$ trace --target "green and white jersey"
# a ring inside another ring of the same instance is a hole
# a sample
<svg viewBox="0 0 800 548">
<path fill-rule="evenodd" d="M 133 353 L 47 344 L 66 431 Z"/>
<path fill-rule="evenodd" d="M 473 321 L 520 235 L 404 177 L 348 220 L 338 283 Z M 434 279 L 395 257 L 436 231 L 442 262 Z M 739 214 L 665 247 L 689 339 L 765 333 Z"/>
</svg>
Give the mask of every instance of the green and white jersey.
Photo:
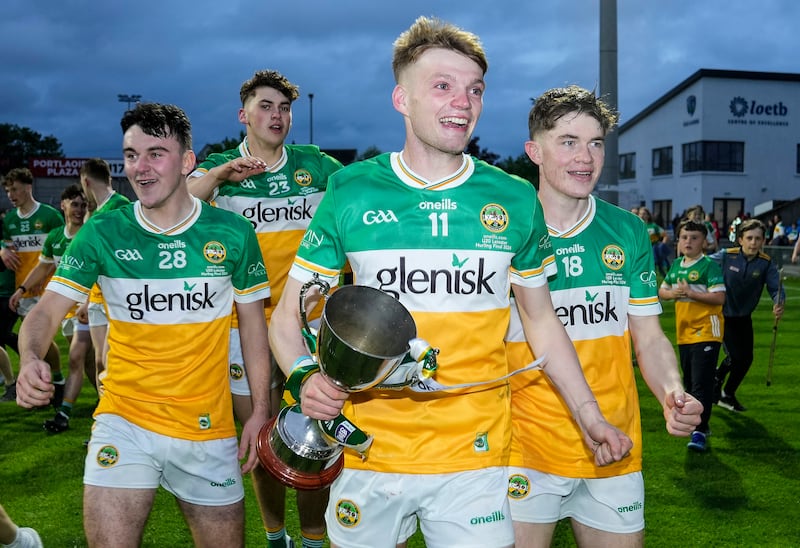
<svg viewBox="0 0 800 548">
<path fill-rule="evenodd" d="M 64 226 L 52 230 L 47 236 L 43 245 L 39 261 L 45 263 L 50 263 L 57 267 L 66 250 L 71 242 L 74 236 L 67 233 L 67 228 L 65 224 Z"/>
<path fill-rule="evenodd" d="M 675 300 L 675 311 L 677 342 L 680 345 L 707 342 L 722 342 L 724 321 L 722 312 L 723 306 L 705 303 L 686 297 L 682 297 Z M 687 282 L 693 291 L 700 292 L 725 292 L 726 288 L 721 266 L 707 256 L 702 255 L 694 260 L 689 260 L 685 255 L 674 261 L 661 286 L 670 290 L 682 280 Z"/>
<path fill-rule="evenodd" d="M 130 203 L 130 200 L 126 197 L 114 191 L 112 191 L 103 203 L 98 205 L 92 215 L 97 215 L 109 211 L 120 208 Z M 103 303 L 102 293 L 96 283 L 93 287 L 89 297 L 90 303 Z"/>
<path fill-rule="evenodd" d="M 569 409 L 541 370 L 511 377 L 514 442 L 511 464 L 567 477 L 608 477 L 641 470 L 641 432 L 637 390 L 631 356 L 629 316 L 648 316 L 661 314 L 651 243 L 647 229 L 637 216 L 590 195 L 585 213 L 574 226 L 564 231 L 549 229 L 559 275 L 549 280 L 553 306 L 575 347 L 585 376 L 607 420 L 630 436 L 634 443 L 631 457 L 604 467 L 596 466 Z M 530 363 L 533 357 L 514 306 L 508 336 L 508 353 L 510 369 L 516 370 Z"/>
<path fill-rule="evenodd" d="M 550 243 L 534 187 L 528 182 L 466 155 L 460 170 L 439 181 L 427 181 L 412 172 L 397 152 L 349 165 L 331 176 L 326 194 L 303 239 L 290 275 L 303 283 L 316 274 L 333 285 L 346 260 L 351 264 L 355 283 L 378 288 L 398 298 L 415 319 L 418 335 L 440 350 L 436 382 L 447 385 L 490 380 L 508 373 L 503 340 L 509 320 L 509 296 L 511 283 L 540 288 L 555 269 Z M 404 473 L 447 473 L 505 464 L 509 437 L 508 384 L 502 382 L 470 392 L 441 392 L 409 396 L 409 391 L 387 392 L 369 391 L 353 394 L 346 405 L 345 415 L 375 439 L 366 462 L 347 454 L 347 467 Z"/>
<path fill-rule="evenodd" d="M 119 208 L 130 203 L 130 200 L 125 196 L 120 194 L 115 191 L 112 191 L 103 203 L 98 205 L 93 214 L 101 213 Z"/>
<path fill-rule="evenodd" d="M 324 194 L 330 175 L 343 167 L 339 161 L 323 152 L 315 145 L 285 145 L 282 158 L 270 171 L 253 176 L 241 182 L 225 182 L 216 189 L 212 197 L 212 202 L 219 207 L 238 213 L 250 220 L 257 234 L 270 281 L 271 304 L 266 311 L 268 320 L 279 300 L 299 244 Z M 204 176 L 209 170 L 237 158 L 250 156 L 246 138 L 237 148 L 222 153 L 210 154 L 189 177 Z"/>
<path fill-rule="evenodd" d="M 248 222 L 239 216 L 194 200 L 194 211 L 186 221 L 167 231 L 161 231 L 147 221 L 138 202 L 91 218 L 77 234 L 47 288 L 76 301 L 83 301 L 96 280 L 104 294 L 109 318 L 107 372 L 104 384 L 105 391 L 95 414 L 115 413 L 142 427 L 164 435 L 191 440 L 219 439 L 235 435 L 228 379 L 228 355 L 231 310 L 234 302 L 249 303 L 268 297 L 269 291 L 265 270 L 254 232 Z"/>
<path fill-rule="evenodd" d="M 64 225 L 64 220 L 60 212 L 49 205 L 36 202 L 32 210 L 24 216 L 20 215 L 18 208 L 9 211 L 3 221 L 3 238 L 7 245 L 12 243 L 21 261 L 21 267 L 16 271 L 15 282 L 16 286 L 21 285 L 29 273 L 37 264 L 47 235 L 53 229 Z M 27 290 L 23 297 L 30 297 L 40 295 L 41 291 L 35 294 Z"/>
</svg>

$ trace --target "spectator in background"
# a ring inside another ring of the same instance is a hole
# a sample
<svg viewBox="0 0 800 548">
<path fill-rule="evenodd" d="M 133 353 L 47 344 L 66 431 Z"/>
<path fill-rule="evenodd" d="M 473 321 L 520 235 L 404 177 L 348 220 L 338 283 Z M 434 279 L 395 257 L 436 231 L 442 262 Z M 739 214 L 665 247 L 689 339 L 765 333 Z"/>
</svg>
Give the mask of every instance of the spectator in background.
<svg viewBox="0 0 800 548">
<path fill-rule="evenodd" d="M 776 214 L 772 219 L 772 230 L 768 245 L 775 246 L 779 246 L 788 245 L 788 240 L 786 236 L 786 231 L 784 225 L 783 225 L 781 216 Z"/>
<path fill-rule="evenodd" d="M 758 304 L 763 288 L 766 287 L 773 302 L 773 313 L 776 319 L 783 315 L 785 294 L 779 283 L 780 274 L 770 256 L 763 252 L 766 230 L 764 225 L 759 219 L 748 219 L 740 224 L 738 230 L 738 247 L 724 249 L 710 256 L 722 266 L 726 289 L 726 298 L 723 309 L 725 328 L 723 343 L 726 354 L 716 373 L 714 400 L 722 407 L 737 412 L 747 410 L 736 398 L 736 392 L 752 364 L 754 340 L 751 314 Z"/>
<path fill-rule="evenodd" d="M 655 222 L 650 212 L 645 206 L 639 207 L 639 216 L 645 224 L 650 240 L 654 258 L 655 265 L 662 277 L 666 275 L 671 265 L 672 250 L 669 244 L 669 235 L 664 229 Z"/>
<path fill-rule="evenodd" d="M 704 405 L 700 423 L 692 433 L 688 448 L 700 452 L 706 451 L 715 382 L 715 372 L 723 336 L 722 306 L 725 300 L 725 285 L 719 265 L 704 254 L 703 249 L 707 229 L 705 224 L 687 220 L 679 227 L 677 238 L 680 258 L 674 262 L 658 292 L 661 300 L 675 300 L 675 321 L 680 361 L 685 389 Z"/>
<path fill-rule="evenodd" d="M 689 208 L 686 212 L 684 220 L 691 220 L 697 223 L 702 224 L 706 227 L 706 231 L 704 247 L 704 253 L 712 253 L 716 251 L 718 247 L 717 241 L 714 235 L 713 228 L 710 222 L 706 218 L 706 214 L 702 206 L 698 204 Z"/>
</svg>

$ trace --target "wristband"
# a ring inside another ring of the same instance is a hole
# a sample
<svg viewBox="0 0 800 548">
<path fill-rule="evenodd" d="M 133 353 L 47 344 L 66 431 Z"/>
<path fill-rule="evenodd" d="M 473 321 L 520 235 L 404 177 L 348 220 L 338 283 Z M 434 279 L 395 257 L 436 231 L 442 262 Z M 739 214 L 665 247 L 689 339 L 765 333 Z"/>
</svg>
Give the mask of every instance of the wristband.
<svg viewBox="0 0 800 548">
<path fill-rule="evenodd" d="M 284 401 L 289 405 L 293 405 L 300 402 L 300 390 L 303 383 L 310 375 L 319 371 L 319 366 L 310 356 L 302 356 L 293 364 L 291 372 L 285 383 L 284 396 Z"/>
<path fill-rule="evenodd" d="M 26 291 L 27 293 L 27 288 L 23 285 L 21 285 L 16 288 L 19 290 L 21 289 L 23 291 L 23 295 Z"/>
</svg>

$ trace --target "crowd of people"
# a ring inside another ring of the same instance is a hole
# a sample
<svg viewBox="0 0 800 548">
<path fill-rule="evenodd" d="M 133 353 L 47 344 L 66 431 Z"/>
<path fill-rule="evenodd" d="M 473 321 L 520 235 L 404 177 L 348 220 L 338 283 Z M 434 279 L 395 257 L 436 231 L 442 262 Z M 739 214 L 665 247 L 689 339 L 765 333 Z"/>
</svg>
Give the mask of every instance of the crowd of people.
<svg viewBox="0 0 800 548">
<path fill-rule="evenodd" d="M 662 409 L 668 434 L 690 438 L 689 449 L 705 451 L 713 402 L 744 410 L 734 395 L 752 359 L 752 310 L 765 283 L 782 313 L 774 266 L 761 250 L 766 229 L 747 220 L 740 226 L 739 248 L 716 251 L 720 231 L 699 207 L 689 211 L 677 231 L 679 258 L 674 257 L 667 233 L 643 206 L 632 215 L 592 195 L 604 164 L 604 142 L 618 115 L 591 91 L 575 86 L 547 90 L 532 105 L 525 151 L 539 172 L 540 188 L 464 153 L 482 112 L 488 62 L 478 35 L 437 19 L 421 17 L 394 41 L 392 105 L 404 121 L 403 149 L 344 167 L 314 145 L 286 144 L 298 87 L 276 70 L 260 70 L 241 85 L 238 118 L 247 131 L 240 145 L 196 163 L 188 116 L 176 105 L 144 103 L 126 112 L 121 121 L 125 173 L 138 199 L 132 204 L 111 190 L 108 165 L 92 159 L 81 170 L 80 184 L 65 189 L 60 212 L 33 199 L 30 171 L 8 172 L 3 183 L 15 208 L 4 217 L 2 260 L 8 276 L 0 338 L 21 357 L 17 379 L 0 353 L 6 399 L 28 408 L 52 405 L 57 413 L 42 426 L 51 434 L 65 431 L 86 373 L 99 394 L 84 468 L 83 523 L 89 546 L 139 546 L 159 486 L 175 496 L 197 546 L 244 546 L 244 474 L 251 474 L 269 548 L 320 548 L 326 535 L 333 547 L 401 547 L 420 528 L 427 546 L 542 546 L 550 543 L 557 521 L 569 517 L 578 545 L 643 546 L 645 525 L 641 427 L 633 358 Z M 418 334 L 439 349 L 436 382 L 399 390 L 348 392 L 311 367 L 316 361 L 303 334 L 303 314 L 321 314 L 323 296 L 308 284 L 319 279 L 336 287 L 345 268 L 351 268 L 355 283 L 379 288 L 397 298 L 413 316 Z M 330 488 L 297 491 L 302 538 L 290 539 L 285 527 L 285 486 L 257 463 L 257 435 L 279 410 L 285 383 L 296 386 L 303 414 L 327 422 L 344 412 L 375 438 L 367 457 L 346 451 L 343 471 Z M 680 361 L 659 324 L 660 298 L 675 299 Z M 0 542 L 17 546 L 41 546 L 34 531 L 0 522 Z M 53 338 L 59 326 L 70 341 L 68 376 L 64 376 Z M 18 313 L 23 319 L 16 342 L 11 331 Z M 718 353 L 724 345 L 727 357 L 717 370 Z"/>
</svg>

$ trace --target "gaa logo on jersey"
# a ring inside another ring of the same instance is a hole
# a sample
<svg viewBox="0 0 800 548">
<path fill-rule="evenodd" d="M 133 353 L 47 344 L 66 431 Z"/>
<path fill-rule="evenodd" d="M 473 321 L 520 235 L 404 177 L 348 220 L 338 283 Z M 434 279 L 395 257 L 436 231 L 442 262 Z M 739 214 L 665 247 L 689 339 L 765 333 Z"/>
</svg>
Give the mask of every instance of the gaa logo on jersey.
<svg viewBox="0 0 800 548">
<path fill-rule="evenodd" d="M 360 509 L 353 501 L 341 499 L 336 504 L 336 520 L 342 525 L 349 528 L 357 525 L 360 520 Z"/>
<path fill-rule="evenodd" d="M 480 215 L 481 222 L 485 228 L 492 232 L 497 233 L 504 231 L 508 225 L 508 213 L 500 204 L 487 204 L 482 209 Z"/>
<path fill-rule="evenodd" d="M 625 254 L 620 246 L 613 244 L 609 244 L 602 250 L 602 261 L 608 268 L 615 271 L 620 269 L 624 266 L 625 260 Z"/>
<path fill-rule="evenodd" d="M 688 273 L 687 277 L 689 281 L 693 282 L 698 280 L 700 275 L 698 271 L 693 270 Z"/>
<path fill-rule="evenodd" d="M 508 490 L 508 495 L 510 498 L 518 500 L 527 497 L 530 492 L 530 481 L 528 477 L 522 474 L 513 474 L 509 477 Z"/>
<path fill-rule="evenodd" d="M 294 172 L 294 179 L 297 184 L 301 186 L 309 186 L 313 182 L 313 178 L 309 171 L 303 169 L 299 169 Z"/>
<path fill-rule="evenodd" d="M 216 241 L 212 241 L 205 244 L 203 251 L 205 258 L 210 262 L 216 264 L 221 263 L 226 257 L 226 250 L 223 244 Z"/>
<path fill-rule="evenodd" d="M 107 445 L 99 448 L 96 458 L 98 465 L 104 468 L 107 468 L 111 467 L 117 463 L 119 459 L 119 454 L 117 448 L 111 445 Z"/>
</svg>

